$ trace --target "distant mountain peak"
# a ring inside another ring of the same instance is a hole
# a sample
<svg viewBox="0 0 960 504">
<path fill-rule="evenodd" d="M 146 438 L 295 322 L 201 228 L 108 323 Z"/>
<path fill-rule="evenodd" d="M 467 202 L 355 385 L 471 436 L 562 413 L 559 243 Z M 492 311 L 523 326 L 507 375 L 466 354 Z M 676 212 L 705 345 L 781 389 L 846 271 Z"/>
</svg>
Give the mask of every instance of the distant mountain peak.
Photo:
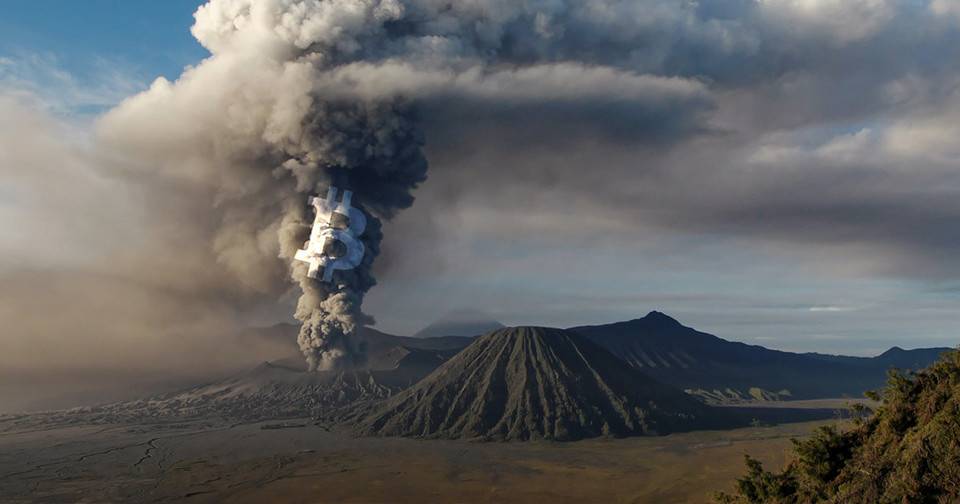
<svg viewBox="0 0 960 504">
<path fill-rule="evenodd" d="M 487 314 L 476 310 L 456 310 L 448 313 L 436 321 L 417 332 L 414 336 L 418 338 L 452 336 L 476 336 L 505 327 L 504 325 Z"/>
<path fill-rule="evenodd" d="M 881 354 L 880 357 L 893 355 L 906 352 L 906 350 L 899 346 L 894 346 L 889 349 Z"/>
<path fill-rule="evenodd" d="M 641 320 L 663 324 L 667 324 L 679 326 L 681 325 L 679 321 L 659 311 L 654 310 L 650 312 L 640 320 Z"/>
</svg>

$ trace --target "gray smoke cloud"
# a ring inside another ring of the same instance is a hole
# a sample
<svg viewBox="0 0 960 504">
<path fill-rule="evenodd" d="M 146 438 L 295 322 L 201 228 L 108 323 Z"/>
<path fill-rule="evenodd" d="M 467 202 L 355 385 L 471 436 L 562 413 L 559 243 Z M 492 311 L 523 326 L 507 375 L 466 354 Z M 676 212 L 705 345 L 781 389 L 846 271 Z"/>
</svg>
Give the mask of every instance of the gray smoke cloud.
<svg viewBox="0 0 960 504">
<path fill-rule="evenodd" d="M 302 291 L 294 315 L 302 324 L 298 342 L 312 369 L 331 369 L 361 364 L 363 353 L 350 341 L 358 326 L 373 322 L 361 309 L 364 294 L 375 284 L 371 267 L 380 249 L 381 222 L 413 204 L 412 191 L 426 178 L 422 113 L 436 121 L 467 122 L 491 113 L 490 104 L 543 116 L 533 121 L 560 121 L 593 126 L 631 138 L 700 130 L 696 117 L 711 105 L 703 84 L 697 80 L 649 75 L 595 61 L 561 35 L 567 23 L 574 27 L 590 15 L 573 6 L 455 5 L 425 1 L 369 0 L 304 1 L 280 0 L 213 0 L 198 9 L 192 32 L 212 56 L 188 70 L 174 83 L 159 78 L 150 89 L 125 101 L 100 120 L 98 137 L 135 177 L 149 176 L 210 201 L 215 209 L 202 219 L 202 233 L 209 233 L 215 262 L 249 294 L 282 293 L 278 280 L 285 270 Z M 330 285 L 306 277 L 307 266 L 292 260 L 310 230 L 305 196 L 321 193 L 330 185 L 353 191 L 359 207 L 372 218 L 363 238 L 367 253 L 358 269 L 339 273 Z M 464 117 L 443 116 L 449 110 Z"/>
<path fill-rule="evenodd" d="M 406 106 L 399 102 L 372 102 L 366 104 L 344 103 L 321 103 L 311 112 L 312 120 L 305 130 L 303 151 L 282 165 L 294 172 L 298 187 L 317 187 L 310 179 L 318 172 L 322 173 L 325 184 L 355 191 L 359 198 L 368 197 L 370 203 L 358 206 L 372 216 L 362 237 L 366 250 L 363 261 L 357 268 L 339 273 L 332 283 L 320 282 L 307 276 L 307 265 L 300 263 L 293 263 L 292 274 L 303 292 L 298 302 L 295 317 L 302 322 L 298 341 L 311 369 L 332 369 L 363 364 L 363 353 L 349 340 L 359 325 L 374 322 L 360 310 L 364 293 L 375 284 L 370 267 L 379 253 L 382 236 L 380 218 L 390 218 L 397 210 L 410 206 L 413 201 L 411 190 L 425 178 L 427 163 L 421 151 L 422 140 Z M 279 232 L 282 258 L 290 261 L 307 233 L 310 218 L 304 219 L 302 202 L 295 202 L 285 209 Z"/>
</svg>

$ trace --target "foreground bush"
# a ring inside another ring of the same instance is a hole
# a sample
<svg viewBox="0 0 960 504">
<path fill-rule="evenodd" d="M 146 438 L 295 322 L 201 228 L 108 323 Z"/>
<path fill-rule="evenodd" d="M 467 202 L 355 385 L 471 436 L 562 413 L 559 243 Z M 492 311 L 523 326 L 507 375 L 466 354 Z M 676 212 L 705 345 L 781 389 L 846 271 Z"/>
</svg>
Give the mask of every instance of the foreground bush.
<svg viewBox="0 0 960 504">
<path fill-rule="evenodd" d="M 737 480 L 735 494 L 718 494 L 717 501 L 724 504 L 746 503 L 960 503 L 960 352 L 949 351 L 927 370 L 906 374 L 892 372 L 883 393 L 871 397 L 883 401 L 874 415 L 867 419 L 857 420 L 851 428 L 841 431 L 832 427 L 821 427 L 808 440 L 794 441 L 793 458 L 782 472 L 766 471 L 757 460 L 747 457 L 747 473 Z"/>
</svg>

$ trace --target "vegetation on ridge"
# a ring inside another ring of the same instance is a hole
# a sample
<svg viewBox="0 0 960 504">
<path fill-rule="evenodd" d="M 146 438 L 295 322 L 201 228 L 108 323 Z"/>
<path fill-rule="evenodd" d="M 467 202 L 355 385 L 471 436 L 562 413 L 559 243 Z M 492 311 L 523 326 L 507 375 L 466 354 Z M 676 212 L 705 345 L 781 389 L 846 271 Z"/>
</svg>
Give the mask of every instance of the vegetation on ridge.
<svg viewBox="0 0 960 504">
<path fill-rule="evenodd" d="M 747 456 L 747 473 L 737 480 L 735 494 L 718 494 L 717 501 L 724 504 L 746 503 L 951 503 L 960 501 L 960 351 L 948 351 L 930 367 L 922 371 L 907 373 L 891 372 L 883 394 L 869 394 L 883 403 L 871 417 L 856 420 L 851 428 L 844 430 L 828 427 L 819 428 L 810 439 L 794 441 L 793 460 L 780 472 L 766 471 L 758 461 Z"/>
</svg>

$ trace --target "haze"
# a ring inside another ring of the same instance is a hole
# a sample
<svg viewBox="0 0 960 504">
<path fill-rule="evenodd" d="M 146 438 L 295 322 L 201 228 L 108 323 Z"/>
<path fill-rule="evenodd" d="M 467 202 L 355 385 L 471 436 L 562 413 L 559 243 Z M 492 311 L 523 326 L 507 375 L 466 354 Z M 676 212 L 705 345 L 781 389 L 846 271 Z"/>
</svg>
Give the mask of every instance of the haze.
<svg viewBox="0 0 960 504">
<path fill-rule="evenodd" d="M 635 318 L 655 308 L 724 338 L 786 350 L 874 355 L 895 344 L 908 347 L 954 346 L 960 296 L 956 219 L 960 211 L 960 93 L 960 4 L 949 0 L 910 3 L 884 0 L 728 0 L 694 3 L 658 1 L 514 4 L 490 0 L 462 8 L 477 32 L 398 51 L 395 58 L 365 59 L 311 84 L 327 92 L 368 98 L 399 94 L 413 102 L 422 123 L 429 177 L 413 191 L 414 205 L 384 223 L 384 240 L 364 309 L 383 331 L 409 335 L 452 310 L 478 310 L 505 324 L 539 324 L 561 327 Z M 249 131 L 187 106 L 221 98 L 220 91 L 171 102 L 184 108 L 150 107 L 171 86 L 186 82 L 225 42 L 210 32 L 191 29 L 199 2 L 176 1 L 147 6 L 126 2 L 28 3 L 6 6 L 0 31 L 0 411 L 34 407 L 50 398 L 98 390 L 169 385 L 285 354 L 288 343 L 248 339 L 244 328 L 290 321 L 297 298 L 265 213 L 263 224 L 224 234 L 224 222 L 251 222 L 231 213 L 231 200 L 212 188 L 224 181 L 208 162 L 264 136 L 254 120 Z M 230 178 L 230 195 L 252 189 Z M 263 87 L 283 98 L 288 89 Z M 229 87 L 235 73 L 215 82 Z"/>
</svg>

